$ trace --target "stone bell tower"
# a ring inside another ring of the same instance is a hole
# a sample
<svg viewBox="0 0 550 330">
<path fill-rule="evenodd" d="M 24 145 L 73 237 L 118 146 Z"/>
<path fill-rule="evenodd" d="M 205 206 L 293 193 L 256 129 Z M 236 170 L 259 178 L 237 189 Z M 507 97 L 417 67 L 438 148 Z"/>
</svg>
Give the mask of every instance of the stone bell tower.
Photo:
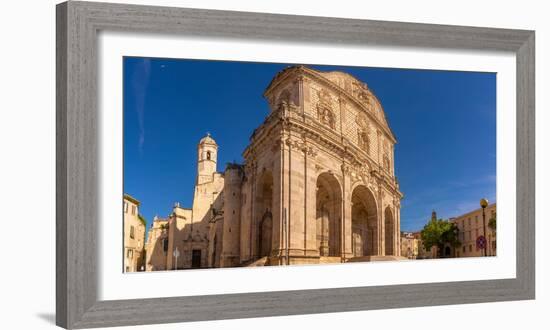
<svg viewBox="0 0 550 330">
<path fill-rule="evenodd" d="M 217 170 L 217 156 L 218 146 L 214 139 L 210 136 L 209 132 L 205 137 L 201 139 L 198 145 L 198 155 L 197 178 L 197 184 L 199 185 L 213 180 L 213 175 Z"/>
</svg>

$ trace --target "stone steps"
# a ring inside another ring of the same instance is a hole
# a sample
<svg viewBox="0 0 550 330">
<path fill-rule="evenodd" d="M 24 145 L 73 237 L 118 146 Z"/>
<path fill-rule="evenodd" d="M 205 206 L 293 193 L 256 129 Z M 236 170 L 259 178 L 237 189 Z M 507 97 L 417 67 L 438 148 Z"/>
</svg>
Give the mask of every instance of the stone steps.
<svg viewBox="0 0 550 330">
<path fill-rule="evenodd" d="M 325 264 L 340 263 L 342 262 L 341 257 L 320 257 L 319 262 L 321 264 Z"/>
<path fill-rule="evenodd" d="M 382 261 L 391 261 L 408 260 L 407 258 L 399 256 L 390 256 L 376 255 L 372 255 L 374 256 L 370 256 L 354 257 L 349 259 L 348 262 L 363 262 Z"/>
<path fill-rule="evenodd" d="M 249 262 L 243 264 L 243 267 L 259 267 L 266 266 L 266 265 L 268 258 L 269 257 L 263 257 L 256 260 Z"/>
</svg>

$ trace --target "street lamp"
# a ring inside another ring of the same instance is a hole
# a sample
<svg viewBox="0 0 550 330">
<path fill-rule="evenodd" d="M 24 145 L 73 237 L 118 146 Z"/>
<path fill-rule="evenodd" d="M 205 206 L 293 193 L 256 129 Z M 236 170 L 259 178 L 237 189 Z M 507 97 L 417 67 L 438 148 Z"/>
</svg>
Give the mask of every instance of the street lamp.
<svg viewBox="0 0 550 330">
<path fill-rule="evenodd" d="M 480 201 L 480 205 L 482 209 L 483 228 L 483 237 L 485 241 L 484 248 L 484 256 L 487 256 L 487 241 L 486 237 L 485 212 L 485 208 L 488 206 L 489 202 L 487 199 L 483 198 Z"/>
</svg>

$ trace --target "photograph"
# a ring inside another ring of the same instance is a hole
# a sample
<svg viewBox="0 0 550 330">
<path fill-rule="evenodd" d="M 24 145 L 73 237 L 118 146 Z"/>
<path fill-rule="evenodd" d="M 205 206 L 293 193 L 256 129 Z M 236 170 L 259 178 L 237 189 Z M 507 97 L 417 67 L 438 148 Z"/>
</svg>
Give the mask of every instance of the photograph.
<svg viewBox="0 0 550 330">
<path fill-rule="evenodd" d="M 545 74 L 550 67 L 550 19 L 542 1 L 504 2 L 495 0 L 464 2 L 421 1 L 169 0 L 32 0 L 3 2 L 3 58 L 0 133 L 3 142 L 0 185 L 6 254 L 2 265 L 3 329 L 52 330 L 56 329 L 253 330 L 364 328 L 462 330 L 468 325 L 482 329 L 540 329 L 550 309 L 550 263 L 544 237 L 550 226 L 543 213 L 550 165 L 550 130 L 545 127 L 550 118 L 550 79 Z"/>
<path fill-rule="evenodd" d="M 285 63 L 246 62 L 124 56 L 123 61 L 123 249 L 124 273 L 232 267 L 249 267 L 362 262 L 394 262 L 412 260 L 497 256 L 496 177 L 496 73 Z"/>
</svg>

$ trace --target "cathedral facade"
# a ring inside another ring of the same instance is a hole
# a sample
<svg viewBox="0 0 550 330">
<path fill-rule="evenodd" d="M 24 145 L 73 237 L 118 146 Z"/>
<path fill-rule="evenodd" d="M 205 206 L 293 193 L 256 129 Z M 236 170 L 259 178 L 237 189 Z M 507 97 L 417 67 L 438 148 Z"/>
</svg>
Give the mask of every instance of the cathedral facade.
<svg viewBox="0 0 550 330">
<path fill-rule="evenodd" d="M 293 66 L 277 73 L 263 94 L 269 104 L 271 111 L 262 124 L 252 132 L 249 144 L 243 152 L 244 164 L 228 164 L 223 173 L 217 171 L 218 143 L 209 135 L 200 140 L 197 152 L 198 164 L 193 204 L 192 208 L 186 209 L 177 204 L 167 218 L 156 218 L 151 227 L 146 245 L 146 270 L 165 270 L 170 269 L 328 263 L 359 261 L 400 259 L 400 201 L 402 197 L 394 170 L 394 147 L 396 140 L 387 122 L 380 102 L 364 83 L 344 72 L 322 72 L 303 66 Z"/>
</svg>

